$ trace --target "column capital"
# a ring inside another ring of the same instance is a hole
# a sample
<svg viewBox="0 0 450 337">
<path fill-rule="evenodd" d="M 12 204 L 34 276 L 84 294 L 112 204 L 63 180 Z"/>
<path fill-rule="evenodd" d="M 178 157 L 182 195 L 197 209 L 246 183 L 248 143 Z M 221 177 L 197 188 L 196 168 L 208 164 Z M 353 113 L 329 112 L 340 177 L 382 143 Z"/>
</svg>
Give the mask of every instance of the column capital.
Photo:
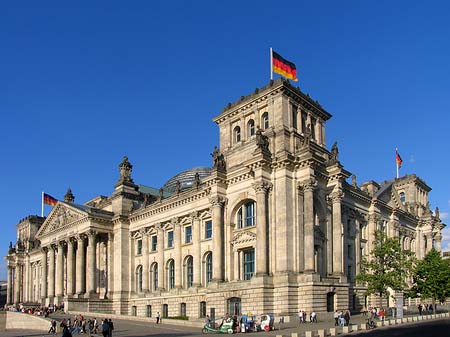
<svg viewBox="0 0 450 337">
<path fill-rule="evenodd" d="M 162 223 L 156 223 L 155 226 L 155 228 L 158 232 L 163 231 L 164 231 L 164 227 Z"/>
<path fill-rule="evenodd" d="M 200 212 L 196 211 L 194 211 L 189 214 L 189 215 L 193 221 L 198 220 L 200 215 Z"/>
<path fill-rule="evenodd" d="M 69 244 L 72 245 L 78 240 L 74 237 L 68 237 L 67 240 L 68 246 Z"/>
<path fill-rule="evenodd" d="M 317 187 L 317 181 L 315 177 L 311 177 L 298 183 L 298 188 L 300 189 L 301 187 L 302 191 L 309 192 L 313 192 Z"/>
<path fill-rule="evenodd" d="M 273 186 L 272 183 L 271 183 L 267 181 L 260 181 L 252 184 L 252 186 L 256 193 L 263 193 L 265 194 L 272 190 Z"/>
<path fill-rule="evenodd" d="M 50 245 L 50 249 L 51 251 L 55 251 L 57 248 L 58 243 L 57 245 L 57 243 L 53 243 L 51 244 Z"/>
<path fill-rule="evenodd" d="M 90 229 L 92 230 L 88 230 L 85 234 L 89 237 L 88 238 L 96 237 L 98 233 L 98 231 L 94 230 Z"/>
<path fill-rule="evenodd" d="M 179 217 L 174 217 L 170 219 L 170 223 L 175 226 L 175 225 L 179 225 L 180 224 Z"/>
<path fill-rule="evenodd" d="M 85 238 L 86 240 L 86 235 L 83 233 L 79 233 L 81 234 L 77 234 L 75 237 L 75 241 L 76 240 L 79 242 L 84 242 Z"/>
<path fill-rule="evenodd" d="M 65 248 L 67 244 L 65 240 L 62 240 L 58 242 L 58 247 L 64 248 L 64 246 Z"/>
<path fill-rule="evenodd" d="M 212 196 L 209 198 L 210 204 L 211 202 L 212 207 L 222 207 L 226 204 L 227 200 L 227 198 L 220 196 Z"/>
<path fill-rule="evenodd" d="M 141 235 L 143 237 L 147 235 L 148 233 L 148 229 L 144 227 L 144 228 L 139 229 L 138 231 Z"/>
<path fill-rule="evenodd" d="M 48 246 L 45 246 L 41 247 L 41 252 L 47 254 L 49 249 Z"/>
<path fill-rule="evenodd" d="M 332 193 L 331 192 L 329 196 L 333 204 L 334 203 L 340 203 L 342 201 L 344 194 L 341 188 L 340 188 L 335 189 Z"/>
</svg>

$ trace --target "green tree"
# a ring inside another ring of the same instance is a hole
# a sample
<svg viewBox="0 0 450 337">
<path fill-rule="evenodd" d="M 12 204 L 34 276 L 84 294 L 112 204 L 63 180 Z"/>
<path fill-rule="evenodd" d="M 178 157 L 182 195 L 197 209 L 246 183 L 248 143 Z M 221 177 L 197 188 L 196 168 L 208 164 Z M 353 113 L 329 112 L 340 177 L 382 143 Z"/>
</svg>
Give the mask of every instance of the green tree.
<svg viewBox="0 0 450 337">
<path fill-rule="evenodd" d="M 383 298 L 389 298 L 389 288 L 398 291 L 403 291 L 408 287 L 406 280 L 411 274 L 414 262 L 414 256 L 412 252 L 408 250 L 402 250 L 400 243 L 399 238 L 390 238 L 382 231 L 377 230 L 375 234 L 374 248 L 370 253 L 369 257 L 363 257 L 361 264 L 361 273 L 355 278 L 359 281 L 364 283 L 367 287 L 366 295 L 370 295 L 375 294 L 379 296 L 381 308 Z"/>
<path fill-rule="evenodd" d="M 450 261 L 448 260 L 442 259 L 441 254 L 433 248 L 428 253 L 423 260 L 419 260 L 413 272 L 413 278 L 414 284 L 410 291 L 411 297 L 431 298 L 434 312 L 436 308 L 436 301 L 445 301 L 446 298 L 450 296 Z"/>
</svg>

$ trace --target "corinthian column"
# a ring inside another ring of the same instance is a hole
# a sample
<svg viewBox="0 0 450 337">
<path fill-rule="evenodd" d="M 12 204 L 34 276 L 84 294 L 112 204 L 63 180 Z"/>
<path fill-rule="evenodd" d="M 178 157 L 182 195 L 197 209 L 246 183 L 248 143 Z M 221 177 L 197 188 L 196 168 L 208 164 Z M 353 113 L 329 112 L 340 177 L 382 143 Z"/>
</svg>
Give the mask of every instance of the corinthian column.
<svg viewBox="0 0 450 337">
<path fill-rule="evenodd" d="M 303 182 L 304 200 L 304 248 L 305 268 L 305 272 L 313 273 L 315 270 L 315 263 L 314 240 L 314 197 L 313 193 L 317 185 L 315 178 L 311 178 Z"/>
<path fill-rule="evenodd" d="M 64 241 L 60 241 L 58 244 L 57 262 L 56 279 L 56 296 L 62 297 L 64 294 L 64 255 L 63 251 L 65 243 Z"/>
<path fill-rule="evenodd" d="M 87 249 L 88 261 L 88 265 L 87 276 L 88 274 L 87 283 L 87 293 L 96 293 L 96 275 L 97 271 L 96 264 L 96 240 L 97 232 L 93 231 L 88 231 L 88 245 Z"/>
<path fill-rule="evenodd" d="M 343 258 L 342 239 L 342 223 L 341 204 L 343 193 L 341 189 L 336 189 L 330 196 L 332 200 L 333 220 L 333 274 L 343 275 L 343 269 L 342 262 Z"/>
<path fill-rule="evenodd" d="M 8 265 L 7 272 L 7 303 L 5 304 L 12 304 L 12 288 L 13 290 L 12 268 L 9 266 Z"/>
<path fill-rule="evenodd" d="M 51 298 L 55 296 L 55 247 L 52 245 L 49 250 L 49 272 L 48 293 L 48 297 L 50 297 Z"/>
<path fill-rule="evenodd" d="M 42 251 L 41 261 L 42 271 L 41 278 L 42 276 L 41 283 L 41 297 L 43 303 L 45 301 L 44 300 L 47 296 L 47 280 L 48 276 L 47 265 L 47 255 L 48 249 L 47 247 L 43 247 L 41 251 Z"/>
<path fill-rule="evenodd" d="M 142 267 L 143 265 L 142 272 L 142 290 L 144 293 L 149 291 L 149 281 L 148 250 L 148 237 L 147 233 L 145 229 L 141 229 L 140 232 L 142 236 Z"/>
<path fill-rule="evenodd" d="M 164 263 L 165 262 L 164 255 L 164 229 L 162 225 L 158 224 L 155 226 L 157 230 L 157 258 L 158 264 L 157 269 L 158 267 L 158 290 L 162 290 L 165 289 L 165 275 L 164 270 L 165 272 Z"/>
<path fill-rule="evenodd" d="M 267 235 L 268 229 L 267 208 L 267 195 L 273 184 L 263 181 L 253 184 L 256 194 L 256 241 L 256 257 L 255 255 L 256 263 L 256 276 L 268 275 L 268 244 Z"/>
<path fill-rule="evenodd" d="M 298 235 L 297 240 L 297 250 L 298 262 L 297 267 L 299 272 L 303 272 L 305 267 L 304 262 L 305 262 L 304 257 L 304 189 L 302 184 L 298 184 L 297 188 L 298 190 L 298 203 L 297 216 L 298 216 L 297 220 L 298 232 L 297 230 Z"/>
<path fill-rule="evenodd" d="M 213 234 L 213 281 L 223 281 L 224 277 L 223 264 L 223 226 L 224 228 L 223 209 L 226 198 L 220 196 L 210 197 L 210 201 L 212 205 Z"/>
<path fill-rule="evenodd" d="M 193 279 L 193 286 L 198 288 L 201 284 L 201 244 L 200 246 L 201 240 L 201 227 L 200 220 L 198 216 L 198 212 L 191 213 L 193 233 L 193 263 L 194 267 L 193 274 L 194 272 Z"/>
<path fill-rule="evenodd" d="M 73 280 L 74 272 L 73 274 L 74 260 L 74 243 L 73 238 L 69 238 L 67 242 L 67 295 L 73 295 L 74 293 L 74 285 Z"/>
<path fill-rule="evenodd" d="M 181 245 L 182 247 L 181 240 L 181 228 L 182 226 L 178 223 L 178 219 L 176 218 L 171 220 L 174 227 L 174 249 L 175 271 L 175 288 L 182 288 L 182 277 L 181 279 L 182 273 L 182 266 Z"/>
<path fill-rule="evenodd" d="M 85 247 L 84 236 L 80 234 L 77 238 L 77 242 L 78 244 L 76 254 L 76 293 L 79 294 L 84 294 L 85 292 L 85 278 L 86 274 L 85 267 Z"/>
</svg>

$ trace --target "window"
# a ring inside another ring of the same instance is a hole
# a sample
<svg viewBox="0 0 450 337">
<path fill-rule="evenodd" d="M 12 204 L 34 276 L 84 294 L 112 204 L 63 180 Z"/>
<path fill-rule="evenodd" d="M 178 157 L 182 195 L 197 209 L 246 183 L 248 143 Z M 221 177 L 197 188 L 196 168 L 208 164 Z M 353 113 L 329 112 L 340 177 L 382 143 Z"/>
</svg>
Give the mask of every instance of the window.
<svg viewBox="0 0 450 337">
<path fill-rule="evenodd" d="M 147 305 L 146 308 L 146 316 L 148 317 L 152 317 L 152 307 L 151 305 Z"/>
<path fill-rule="evenodd" d="M 167 246 L 168 248 L 172 248 L 173 246 L 173 238 L 174 240 L 173 233 L 174 235 L 173 231 L 169 231 L 167 237 Z"/>
<path fill-rule="evenodd" d="M 163 304 L 162 316 L 163 318 L 167 318 L 168 316 L 168 304 Z"/>
<path fill-rule="evenodd" d="M 302 122 L 301 129 L 302 133 L 305 133 L 307 124 L 307 116 L 306 112 L 302 111 L 301 114 L 301 118 Z"/>
<path fill-rule="evenodd" d="M 291 105 L 292 111 L 292 127 L 296 129 L 297 129 L 297 107 L 295 105 Z"/>
<path fill-rule="evenodd" d="M 156 251 L 157 249 L 157 236 L 155 235 L 151 237 L 151 251 Z"/>
<path fill-rule="evenodd" d="M 231 317 L 235 315 L 239 316 L 240 314 L 241 316 L 241 299 L 236 297 L 234 297 L 227 300 L 228 308 L 228 312 Z"/>
<path fill-rule="evenodd" d="M 211 282 L 213 274 L 212 256 L 212 253 L 209 253 L 207 256 L 205 261 L 206 265 L 206 283 L 207 283 Z"/>
<path fill-rule="evenodd" d="M 351 245 L 348 245 L 347 248 L 347 255 L 348 259 L 352 259 L 352 252 Z"/>
<path fill-rule="evenodd" d="M 192 241 L 192 226 L 186 226 L 185 229 L 185 243 L 191 243 Z"/>
<path fill-rule="evenodd" d="M 268 129 L 269 127 L 269 117 L 268 112 L 264 112 L 262 115 L 262 121 L 263 129 Z"/>
<path fill-rule="evenodd" d="M 255 135 L 255 124 L 253 119 L 249 120 L 249 121 L 247 125 L 248 136 L 251 137 Z"/>
<path fill-rule="evenodd" d="M 186 303 L 181 303 L 180 306 L 180 316 L 182 317 L 186 317 Z"/>
<path fill-rule="evenodd" d="M 212 222 L 213 221 L 209 220 L 205 222 L 205 239 L 210 239 L 212 236 Z"/>
<path fill-rule="evenodd" d="M 235 143 L 237 143 L 241 141 L 241 131 L 239 126 L 236 126 L 234 129 L 234 139 Z"/>
<path fill-rule="evenodd" d="M 137 282 L 136 287 L 136 291 L 139 293 L 143 292 L 142 291 L 142 275 L 143 270 L 141 265 L 140 264 L 137 268 L 136 275 L 136 280 Z"/>
<path fill-rule="evenodd" d="M 316 140 L 316 135 L 315 131 L 316 127 L 316 119 L 312 118 L 311 119 L 311 138 L 314 140 Z"/>
<path fill-rule="evenodd" d="M 347 275 L 348 281 L 351 281 L 352 279 L 352 266 L 350 265 L 348 266 Z"/>
<path fill-rule="evenodd" d="M 404 204 L 406 200 L 406 196 L 404 192 L 400 192 L 399 197 L 400 195 L 400 201 Z"/>
<path fill-rule="evenodd" d="M 142 255 L 142 239 L 138 239 L 140 240 L 137 240 L 137 255 Z"/>
<path fill-rule="evenodd" d="M 132 306 L 131 308 L 132 310 L 132 314 L 131 312 L 132 316 L 137 316 L 137 307 L 136 306 Z"/>
<path fill-rule="evenodd" d="M 253 226 L 255 226 L 255 204 L 253 201 L 249 201 L 244 204 L 239 210 L 237 214 L 237 222 L 238 228 L 248 227 Z"/>
<path fill-rule="evenodd" d="M 243 252 L 243 260 L 244 258 L 243 264 L 244 270 L 243 277 L 244 275 L 244 280 L 250 280 L 252 277 L 254 273 L 254 249 L 248 249 Z"/>
<path fill-rule="evenodd" d="M 199 303 L 199 317 L 202 318 L 206 317 L 207 308 L 206 307 L 206 303 L 207 302 L 203 301 Z"/>
<path fill-rule="evenodd" d="M 174 261 L 172 260 L 169 261 L 168 267 L 169 289 L 171 289 L 175 288 L 175 276 Z"/>
<path fill-rule="evenodd" d="M 152 268 L 152 281 L 153 289 L 155 292 L 158 288 L 158 265 L 159 264 L 155 263 Z"/>
<path fill-rule="evenodd" d="M 186 263 L 186 282 L 187 288 L 192 287 L 193 285 L 193 257 L 191 256 L 187 258 Z"/>
</svg>

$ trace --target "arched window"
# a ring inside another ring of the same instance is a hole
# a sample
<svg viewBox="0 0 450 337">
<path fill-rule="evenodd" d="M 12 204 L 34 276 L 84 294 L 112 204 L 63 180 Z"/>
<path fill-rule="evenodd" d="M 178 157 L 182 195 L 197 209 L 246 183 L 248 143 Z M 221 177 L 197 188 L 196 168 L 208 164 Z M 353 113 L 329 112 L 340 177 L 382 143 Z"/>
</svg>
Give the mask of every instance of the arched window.
<svg viewBox="0 0 450 337">
<path fill-rule="evenodd" d="M 152 270 L 152 283 L 153 291 L 156 291 L 158 288 L 158 264 L 156 263 L 154 263 L 151 270 Z"/>
<path fill-rule="evenodd" d="M 213 271 L 213 266 L 212 253 L 210 252 L 206 255 L 205 262 L 205 270 L 206 274 L 205 277 L 206 283 L 208 283 L 212 281 Z"/>
<path fill-rule="evenodd" d="M 252 119 L 248 121 L 247 127 L 248 137 L 251 137 L 255 135 L 255 123 L 253 119 Z"/>
<path fill-rule="evenodd" d="M 186 278 L 186 287 L 188 288 L 193 286 L 193 258 L 194 257 L 190 256 L 186 258 L 186 264 L 185 268 Z"/>
<path fill-rule="evenodd" d="M 263 127 L 263 129 L 268 129 L 269 127 L 269 116 L 268 112 L 264 112 L 262 115 L 262 123 L 261 123 Z"/>
<path fill-rule="evenodd" d="M 234 137 L 234 142 L 237 143 L 241 141 L 241 130 L 239 126 L 236 126 L 234 129 L 234 133 L 233 131 Z"/>
<path fill-rule="evenodd" d="M 237 222 L 238 228 L 248 227 L 253 226 L 255 226 L 255 204 L 253 201 L 249 201 L 242 205 L 242 207 L 238 210 L 237 215 Z"/>
<path fill-rule="evenodd" d="M 169 289 L 174 289 L 175 287 L 175 273 L 174 264 L 174 260 L 170 260 L 168 264 L 168 281 Z"/>
<path fill-rule="evenodd" d="M 143 272 L 142 265 L 139 265 L 136 270 L 136 292 L 141 293 L 142 291 L 142 279 L 143 281 L 142 272 Z"/>
<path fill-rule="evenodd" d="M 400 201 L 404 204 L 406 200 L 406 196 L 404 192 L 400 192 L 399 197 L 400 195 Z"/>
</svg>

